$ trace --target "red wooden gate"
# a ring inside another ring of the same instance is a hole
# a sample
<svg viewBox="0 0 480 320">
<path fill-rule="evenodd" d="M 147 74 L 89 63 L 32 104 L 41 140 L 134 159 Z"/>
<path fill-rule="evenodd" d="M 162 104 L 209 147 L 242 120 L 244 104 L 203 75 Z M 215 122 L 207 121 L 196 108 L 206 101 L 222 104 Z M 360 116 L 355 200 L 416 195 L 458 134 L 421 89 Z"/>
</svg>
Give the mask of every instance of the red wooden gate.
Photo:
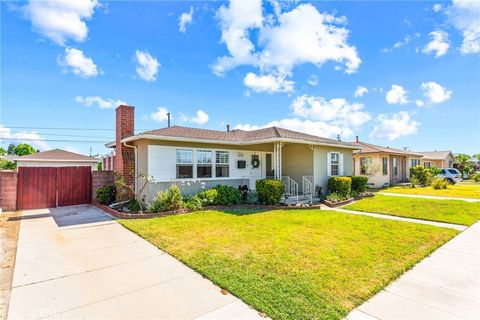
<svg viewBox="0 0 480 320">
<path fill-rule="evenodd" d="M 90 203 L 92 194 L 92 184 L 91 167 L 18 167 L 18 173 L 17 196 L 17 206 L 18 210 L 54 207 Z"/>
</svg>

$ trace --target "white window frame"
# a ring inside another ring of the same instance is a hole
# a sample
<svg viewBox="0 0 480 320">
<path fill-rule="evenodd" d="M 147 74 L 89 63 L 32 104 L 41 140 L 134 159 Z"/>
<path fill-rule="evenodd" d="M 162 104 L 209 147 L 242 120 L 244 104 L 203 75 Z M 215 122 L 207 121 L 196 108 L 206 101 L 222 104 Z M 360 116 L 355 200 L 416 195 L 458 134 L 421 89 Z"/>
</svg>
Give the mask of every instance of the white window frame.
<svg viewBox="0 0 480 320">
<path fill-rule="evenodd" d="M 196 178 L 203 179 L 213 178 L 214 177 L 213 168 L 213 162 L 212 160 L 214 152 L 212 150 L 208 149 L 199 149 L 195 151 L 196 157 L 196 161 L 195 170 Z M 208 177 L 199 177 L 198 174 L 198 169 L 201 167 L 210 167 L 210 176 Z M 205 157 L 208 153 L 210 157 Z"/>
<path fill-rule="evenodd" d="M 226 166 L 227 170 L 227 176 L 218 177 L 221 178 L 229 178 L 230 176 L 230 152 L 225 150 L 215 150 L 215 177 L 217 177 L 217 173 L 216 168 L 218 167 L 225 168 Z M 218 157 L 219 154 L 226 154 L 226 160 L 224 157 L 223 159 Z"/>
<path fill-rule="evenodd" d="M 367 175 L 371 174 L 372 170 L 373 161 L 372 157 L 361 157 L 360 160 L 360 174 L 363 175 Z M 362 173 L 362 159 L 364 159 L 367 164 L 367 167 L 364 173 Z"/>
<path fill-rule="evenodd" d="M 327 176 L 343 176 L 344 172 L 343 158 L 343 154 L 339 152 L 328 152 L 327 155 Z M 333 155 L 337 155 L 337 163 L 332 163 L 332 157 Z M 337 174 L 333 174 L 333 173 L 332 169 L 334 165 L 337 166 Z"/>
<path fill-rule="evenodd" d="M 382 157 L 382 174 L 383 176 L 387 176 L 388 174 L 388 157 Z M 383 161 L 386 160 L 385 162 Z"/>
<path fill-rule="evenodd" d="M 431 168 L 431 162 L 429 161 L 425 161 L 424 164 L 424 168 L 429 169 Z M 428 167 L 427 165 L 428 163 Z"/>
<path fill-rule="evenodd" d="M 191 149 L 175 149 L 176 163 L 175 170 L 175 175 L 176 179 L 189 179 L 194 178 L 196 168 L 195 168 L 193 159 L 194 155 L 194 151 Z M 181 177 L 178 176 L 178 167 L 180 166 L 184 166 L 186 167 L 191 166 L 192 168 L 192 177 L 185 178 Z M 185 161 L 179 161 L 179 151 L 181 155 L 182 152 L 187 152 L 191 154 L 191 157 Z"/>
</svg>

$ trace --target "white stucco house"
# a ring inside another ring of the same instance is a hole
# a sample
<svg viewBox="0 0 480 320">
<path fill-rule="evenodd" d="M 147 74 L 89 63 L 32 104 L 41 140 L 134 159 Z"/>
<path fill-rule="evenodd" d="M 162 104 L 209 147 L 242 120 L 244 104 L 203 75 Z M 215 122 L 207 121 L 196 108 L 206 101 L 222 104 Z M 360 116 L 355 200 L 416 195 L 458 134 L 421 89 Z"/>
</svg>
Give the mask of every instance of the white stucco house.
<svg viewBox="0 0 480 320">
<path fill-rule="evenodd" d="M 108 146 L 116 146 L 115 171 L 125 174 L 134 170 L 137 186 L 142 184 L 143 178 L 138 178 L 140 174 L 152 176 L 154 180 L 147 189 L 148 198 L 152 197 L 157 191 L 171 184 L 186 181 L 190 184 L 192 193 L 200 191 L 194 182 L 199 180 L 206 188 L 221 184 L 237 187 L 245 184 L 254 191 L 256 180 L 269 177 L 284 180 L 288 192 L 292 194 L 313 193 L 316 185 L 325 187 L 329 176 L 348 176 L 353 174 L 352 150 L 360 149 L 357 145 L 276 127 L 265 128 L 251 131 L 239 130 L 211 130 L 178 126 L 172 126 L 134 134 L 134 107 L 121 105 L 117 109 L 117 140 Z"/>
</svg>

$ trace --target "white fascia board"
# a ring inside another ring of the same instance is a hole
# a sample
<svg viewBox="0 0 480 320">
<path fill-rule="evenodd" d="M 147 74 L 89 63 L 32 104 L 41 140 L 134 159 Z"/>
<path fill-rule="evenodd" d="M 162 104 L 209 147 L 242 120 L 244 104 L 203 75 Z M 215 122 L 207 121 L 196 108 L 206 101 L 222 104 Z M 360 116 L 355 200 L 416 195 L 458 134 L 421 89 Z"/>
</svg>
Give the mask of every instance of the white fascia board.
<svg viewBox="0 0 480 320">
<path fill-rule="evenodd" d="M 183 142 L 187 142 L 210 143 L 214 144 L 237 145 L 252 145 L 264 143 L 283 142 L 306 144 L 337 147 L 358 150 L 363 149 L 363 147 L 331 143 L 323 143 L 310 141 L 306 140 L 302 140 L 283 138 L 273 138 L 251 141 L 245 142 L 212 140 L 192 138 L 174 137 L 169 136 L 149 135 L 139 135 L 137 136 L 131 136 L 120 141 L 123 143 L 130 142 L 139 140 L 143 139 L 154 140 L 179 141 Z"/>
<path fill-rule="evenodd" d="M 78 162 L 93 163 L 97 163 L 101 161 L 99 160 L 69 160 L 51 159 L 17 159 L 16 162 Z"/>
</svg>

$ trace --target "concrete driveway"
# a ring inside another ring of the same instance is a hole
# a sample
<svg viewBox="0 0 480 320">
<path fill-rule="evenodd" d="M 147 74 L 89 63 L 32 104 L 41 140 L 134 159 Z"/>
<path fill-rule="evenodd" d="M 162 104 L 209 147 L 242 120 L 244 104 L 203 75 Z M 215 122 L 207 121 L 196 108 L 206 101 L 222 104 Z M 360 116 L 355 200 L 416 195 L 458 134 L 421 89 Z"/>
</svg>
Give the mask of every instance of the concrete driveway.
<svg viewBox="0 0 480 320">
<path fill-rule="evenodd" d="M 74 206 L 61 208 L 25 211 L 22 215 L 8 318 L 13 319 L 44 318 L 123 319 L 128 318 L 143 319 L 147 318 L 164 319 L 257 319 L 262 317 L 257 312 L 232 295 L 222 293 L 221 289 L 175 259 L 121 226 L 97 208 L 90 206 Z"/>
</svg>

